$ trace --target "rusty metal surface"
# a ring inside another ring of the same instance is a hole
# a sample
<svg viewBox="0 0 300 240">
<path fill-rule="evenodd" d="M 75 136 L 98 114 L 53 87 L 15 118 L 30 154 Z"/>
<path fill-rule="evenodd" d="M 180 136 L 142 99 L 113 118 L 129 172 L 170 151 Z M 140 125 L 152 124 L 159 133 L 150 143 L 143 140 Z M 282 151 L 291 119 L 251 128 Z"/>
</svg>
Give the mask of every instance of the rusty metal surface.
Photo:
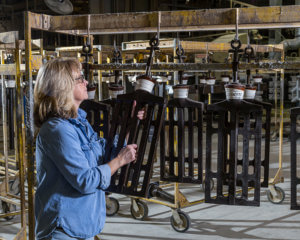
<svg viewBox="0 0 300 240">
<path fill-rule="evenodd" d="M 21 226 L 22 228 L 20 232 L 23 233 L 23 239 L 27 240 L 26 239 L 26 211 L 25 188 L 25 171 L 26 173 L 25 164 L 26 160 L 25 153 L 25 136 L 24 127 L 25 125 L 23 111 L 23 90 L 21 86 L 21 80 L 19 56 L 20 51 L 19 50 L 18 40 L 18 35 L 16 35 L 16 41 L 15 58 L 16 64 L 15 62 L 16 68 L 15 76 L 16 82 L 16 94 L 15 109 L 16 113 L 14 122 L 16 131 L 17 138 L 16 151 L 16 155 L 18 166 L 19 172 L 20 190 L 21 212 Z M 30 220 L 35 221 L 30 218 L 29 223 L 30 224 Z M 28 194 L 30 194 L 29 192 L 28 190 Z"/>
<path fill-rule="evenodd" d="M 297 176 L 297 167 L 299 167 L 297 161 L 297 148 L 299 144 L 297 144 L 297 140 L 300 138 L 300 134 L 297 130 L 297 119 L 299 119 L 300 113 L 300 107 L 291 109 L 291 116 L 290 114 L 291 120 L 291 171 L 290 169 L 291 177 L 291 209 L 294 210 L 300 210 L 300 205 L 298 201 L 297 200 L 298 195 L 297 192 L 297 187 L 300 183 L 300 178 L 298 174 Z"/>
<path fill-rule="evenodd" d="M 175 71 L 194 71 L 213 70 L 211 71 L 218 70 L 232 70 L 232 63 L 160 63 L 158 64 L 154 64 L 151 66 L 151 70 L 164 71 L 162 70 Z M 248 63 L 239 63 L 239 70 L 256 69 L 263 69 L 270 70 L 287 69 L 296 70 L 300 69 L 300 61 L 291 61 L 289 62 L 276 61 L 272 62 Z M 97 70 L 144 70 L 147 64 L 143 63 L 130 63 L 120 64 L 110 63 L 108 64 L 90 64 L 90 69 Z"/>
<path fill-rule="evenodd" d="M 233 100 L 226 100 L 221 102 L 207 106 L 206 156 L 205 195 L 205 202 L 211 203 L 222 204 L 236 205 L 259 206 L 260 202 L 260 179 L 261 157 L 261 147 L 262 107 L 245 101 Z M 217 147 L 217 160 L 216 167 L 212 157 L 212 141 L 213 135 L 217 135 L 218 140 Z M 253 162 L 250 166 L 250 148 L 249 141 L 252 136 L 255 140 Z M 216 182 L 216 196 L 212 193 L 211 184 L 212 180 Z M 248 189 L 250 186 L 254 188 L 254 197 L 248 195 Z M 242 144 L 242 154 L 239 154 L 238 143 Z M 241 195 L 237 196 L 238 185 L 241 185 Z M 242 168 L 238 168 L 237 162 L 242 159 Z"/>
<path fill-rule="evenodd" d="M 160 28 L 160 32 L 193 31 L 222 30 L 234 30 L 236 22 L 236 9 L 228 8 L 226 9 L 184 10 L 182 11 L 164 11 L 160 12 L 161 19 Z M 129 13 L 101 14 L 90 15 L 90 34 L 108 34 L 150 32 L 156 32 L 158 23 L 158 12 L 133 12 Z M 281 28 L 291 28 L 300 27 L 300 15 L 299 17 L 300 6 L 273 6 L 271 7 L 240 8 L 238 17 L 239 29 L 258 29 Z M 42 14 L 30 13 L 30 19 L 32 27 L 40 30 L 57 31 L 64 31 L 70 34 L 87 34 L 88 24 L 88 15 L 53 16 Z"/>
<path fill-rule="evenodd" d="M 91 100 L 86 100 L 81 103 L 80 108 L 82 108 L 87 114 L 87 119 L 91 125 L 94 131 L 98 133 L 98 135 L 104 138 L 108 137 L 110 118 L 110 106 L 106 104 L 98 102 Z"/>
<path fill-rule="evenodd" d="M 117 133 L 119 136 L 117 146 L 117 152 L 123 147 L 127 133 L 128 135 L 128 144 L 136 143 L 138 145 L 137 158 L 136 162 L 122 167 L 112 177 L 110 186 L 107 191 L 115 193 L 125 194 L 142 197 L 146 197 L 148 193 L 148 189 L 153 166 L 157 143 L 163 119 L 163 115 L 166 104 L 166 100 L 160 97 L 155 96 L 147 92 L 139 90 L 129 94 L 118 95 L 117 101 L 113 113 L 109 135 L 107 142 L 106 155 L 106 160 L 111 156 L 114 137 Z M 146 106 L 146 119 L 142 120 L 137 120 L 137 112 L 144 106 Z M 131 118 L 131 116 L 133 101 L 136 100 L 136 108 Z M 150 129 L 153 129 L 153 136 L 149 142 L 148 140 Z"/>
<path fill-rule="evenodd" d="M 203 109 L 204 105 L 203 103 L 194 101 L 190 99 L 173 99 L 168 102 L 167 108 L 169 109 L 169 118 L 163 122 L 162 129 L 160 136 L 160 170 L 161 180 L 166 181 L 185 183 L 202 183 L 202 174 L 203 170 L 202 155 L 202 141 Z M 187 140 L 185 136 L 187 130 Z"/>
</svg>

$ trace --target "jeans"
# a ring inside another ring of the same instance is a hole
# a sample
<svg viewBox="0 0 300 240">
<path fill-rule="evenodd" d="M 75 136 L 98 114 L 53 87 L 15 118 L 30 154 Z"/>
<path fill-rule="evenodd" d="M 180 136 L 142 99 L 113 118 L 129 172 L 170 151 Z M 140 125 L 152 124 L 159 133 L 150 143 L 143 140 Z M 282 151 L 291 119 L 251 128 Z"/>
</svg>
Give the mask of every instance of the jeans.
<svg viewBox="0 0 300 240">
<path fill-rule="evenodd" d="M 76 238 L 72 237 L 65 233 L 63 229 L 59 228 L 60 229 L 55 229 L 52 234 L 48 237 L 42 240 L 94 240 L 94 237 L 85 239 L 81 238 Z"/>
</svg>

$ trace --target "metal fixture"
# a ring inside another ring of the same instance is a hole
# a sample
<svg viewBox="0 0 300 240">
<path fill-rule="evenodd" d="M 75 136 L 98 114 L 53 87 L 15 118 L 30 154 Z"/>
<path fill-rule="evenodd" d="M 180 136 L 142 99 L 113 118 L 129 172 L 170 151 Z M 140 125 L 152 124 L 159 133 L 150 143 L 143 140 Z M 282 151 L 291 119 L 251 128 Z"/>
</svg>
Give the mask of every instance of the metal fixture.
<svg viewBox="0 0 300 240">
<path fill-rule="evenodd" d="M 70 0 L 44 0 L 44 1 L 48 8 L 49 8 L 56 13 L 64 15 L 69 14 L 71 14 L 73 11 L 73 6 Z"/>
</svg>

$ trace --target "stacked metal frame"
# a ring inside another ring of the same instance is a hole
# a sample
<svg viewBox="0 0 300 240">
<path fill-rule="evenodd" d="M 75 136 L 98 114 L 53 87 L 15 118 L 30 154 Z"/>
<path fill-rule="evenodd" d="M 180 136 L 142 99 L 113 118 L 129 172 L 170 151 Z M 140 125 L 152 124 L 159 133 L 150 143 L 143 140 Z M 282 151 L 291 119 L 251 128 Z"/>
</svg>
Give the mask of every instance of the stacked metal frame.
<svg viewBox="0 0 300 240">
<path fill-rule="evenodd" d="M 297 200 L 297 188 L 299 184 L 300 186 L 300 178 L 298 174 L 297 173 L 297 166 L 298 168 L 297 159 L 297 140 L 300 139 L 300 132 L 297 131 L 297 119 L 299 119 L 300 113 L 300 107 L 291 109 L 291 116 L 290 114 L 291 120 L 291 209 L 294 210 L 300 210 L 300 205 L 298 201 Z"/>
<path fill-rule="evenodd" d="M 237 205 L 259 206 L 260 202 L 260 178 L 261 156 L 261 139 L 262 117 L 262 107 L 242 100 L 226 100 L 221 102 L 207 106 L 207 120 L 206 143 L 206 158 L 205 193 L 205 202 L 209 203 Z M 217 164 L 213 163 L 212 158 L 212 138 L 217 133 L 218 144 L 217 142 Z M 254 136 L 254 145 L 253 168 L 249 164 L 250 150 L 249 141 Z M 217 182 L 216 195 L 212 195 L 211 182 L 213 180 Z M 250 198 L 248 190 L 251 185 L 254 189 L 254 197 Z M 238 143 L 242 143 L 242 159 L 239 159 L 239 152 Z M 237 186 L 241 184 L 241 195 L 237 196 Z M 242 168 L 238 170 L 238 161 L 242 161 Z M 238 140 L 241 136 L 241 141 Z"/>
<path fill-rule="evenodd" d="M 115 140 L 115 136 L 118 135 L 117 147 L 116 152 L 120 151 L 126 141 L 126 134 L 128 137 L 127 145 L 134 143 L 138 145 L 137 158 L 136 162 L 124 166 L 115 173 L 112 177 L 110 187 L 106 190 L 113 193 L 127 194 L 132 196 L 145 197 L 147 196 L 154 160 L 154 156 L 163 119 L 163 115 L 166 104 L 166 100 L 160 97 L 155 96 L 142 90 L 138 90 L 133 93 L 128 94 L 118 95 L 115 107 L 114 107 L 110 130 L 107 141 L 106 155 L 105 159 L 109 159 L 112 154 L 113 144 Z M 140 121 L 137 117 L 137 112 L 146 106 L 146 118 Z M 153 130 L 153 136 L 148 143 L 148 139 L 151 127 Z M 133 104 L 136 100 L 136 105 L 133 112 Z"/>
<path fill-rule="evenodd" d="M 187 98 L 184 99 L 180 98 L 169 100 L 167 107 L 169 111 L 168 119 L 163 122 L 162 130 L 160 136 L 160 172 L 161 180 L 166 181 L 185 183 L 202 183 L 202 174 L 203 170 L 202 157 L 202 142 L 203 110 L 204 104 Z M 188 141 L 186 141 L 186 131 L 187 129 Z M 167 142 L 169 146 L 165 146 Z"/>
<path fill-rule="evenodd" d="M 95 132 L 97 132 L 100 137 L 107 138 L 108 136 L 109 129 L 110 115 L 110 106 L 102 103 L 91 100 L 85 100 L 85 101 L 81 103 L 80 108 L 82 108 L 87 114 L 87 119 L 91 125 Z"/>
</svg>

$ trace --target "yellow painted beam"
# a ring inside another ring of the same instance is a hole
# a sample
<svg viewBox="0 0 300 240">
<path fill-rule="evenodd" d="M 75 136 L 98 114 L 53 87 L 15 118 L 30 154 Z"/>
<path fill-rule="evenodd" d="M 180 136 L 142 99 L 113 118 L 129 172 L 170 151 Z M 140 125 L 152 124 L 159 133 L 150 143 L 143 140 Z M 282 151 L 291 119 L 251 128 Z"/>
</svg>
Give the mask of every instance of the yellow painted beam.
<svg viewBox="0 0 300 240">
<path fill-rule="evenodd" d="M 206 52 L 207 50 L 217 52 L 224 52 L 232 49 L 230 43 L 219 43 L 209 42 L 187 41 L 183 40 L 179 42 L 186 53 L 191 52 Z M 149 52 L 149 50 L 145 50 L 149 47 L 149 40 L 143 40 L 145 41 L 140 41 L 126 42 L 122 43 L 122 51 L 132 52 L 141 51 Z M 281 52 L 283 49 L 283 44 L 275 44 L 271 45 L 251 45 L 255 52 Z M 176 39 L 160 39 L 159 47 L 161 52 L 173 52 L 174 48 L 176 48 Z M 241 49 L 246 48 L 247 44 L 242 44 Z"/>
</svg>

